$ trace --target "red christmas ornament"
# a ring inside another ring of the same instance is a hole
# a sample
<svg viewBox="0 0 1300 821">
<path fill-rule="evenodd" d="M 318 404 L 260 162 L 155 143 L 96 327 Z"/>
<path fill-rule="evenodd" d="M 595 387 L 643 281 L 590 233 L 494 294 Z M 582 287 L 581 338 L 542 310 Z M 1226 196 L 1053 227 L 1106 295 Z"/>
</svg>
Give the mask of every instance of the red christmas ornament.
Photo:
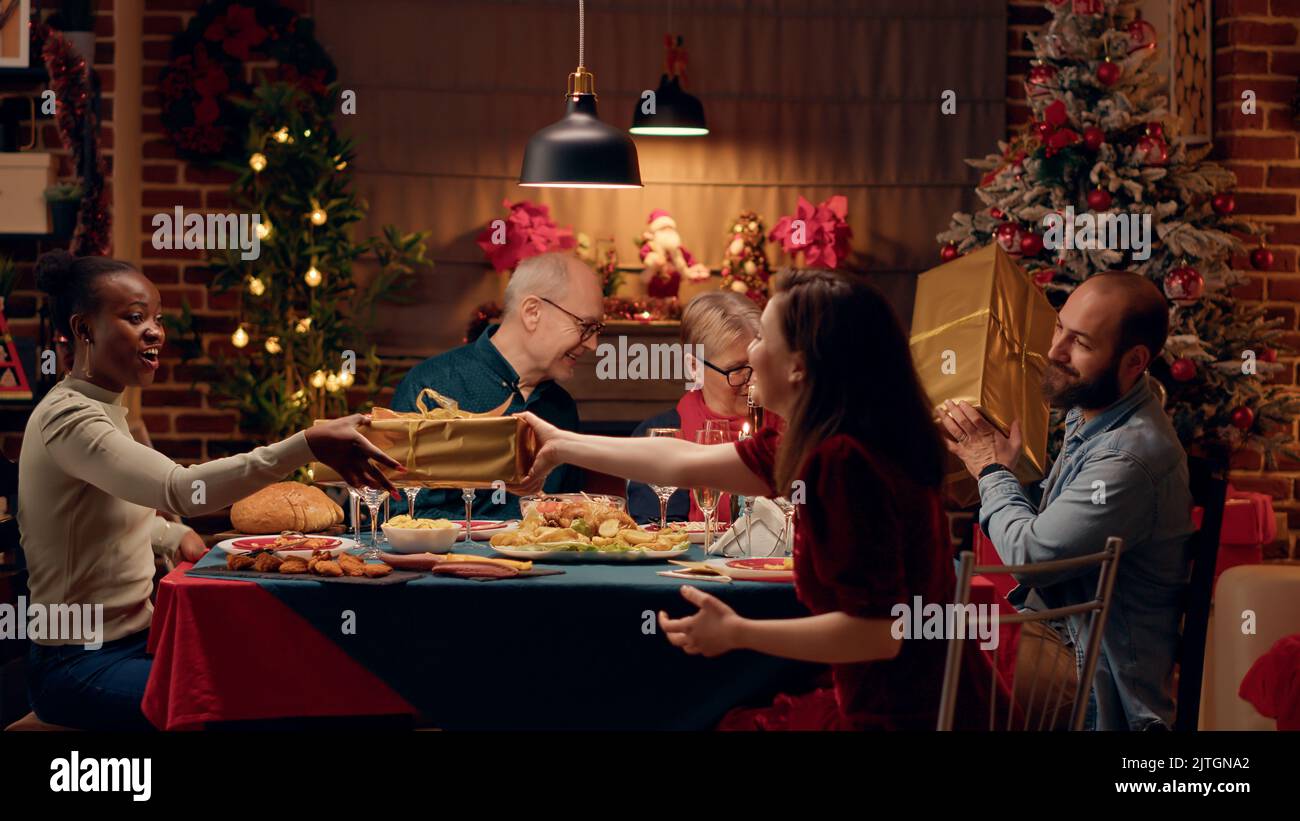
<svg viewBox="0 0 1300 821">
<path fill-rule="evenodd" d="M 1189 304 L 1196 301 L 1204 294 L 1204 279 L 1198 271 L 1188 266 L 1183 266 L 1173 270 L 1165 277 L 1163 285 L 1166 296 L 1175 302 L 1181 304 Z"/>
<path fill-rule="evenodd" d="M 1168 160 L 1168 146 L 1161 137 L 1143 136 L 1138 140 L 1136 148 L 1136 157 L 1142 164 L 1147 165 L 1161 166 L 1166 164 Z"/>
<path fill-rule="evenodd" d="M 1010 256 L 1017 257 L 1022 254 L 1021 245 L 1023 238 L 1023 232 L 1018 223 L 1008 222 L 997 227 L 994 232 L 995 239 Z"/>
<path fill-rule="evenodd" d="M 1189 381 L 1195 377 L 1197 373 L 1197 366 L 1193 360 L 1186 358 L 1179 358 L 1173 362 L 1170 368 L 1171 375 L 1176 381 L 1183 382 Z"/>
<path fill-rule="evenodd" d="M 1253 267 L 1258 270 L 1267 270 L 1271 268 L 1274 263 L 1274 254 L 1264 246 L 1260 246 L 1251 252 L 1250 256 L 1250 260 Z"/>
<path fill-rule="evenodd" d="M 1103 0 L 1073 0 L 1073 12 L 1076 14 L 1102 14 L 1104 11 L 1104 4 Z"/>
<path fill-rule="evenodd" d="M 1265 348 L 1259 353 L 1258 360 L 1268 363 L 1273 363 L 1277 361 L 1278 354 L 1276 349 L 1269 348 Z"/>
<path fill-rule="evenodd" d="M 1152 50 L 1156 49 L 1158 40 L 1156 28 L 1148 21 L 1138 18 L 1128 24 L 1125 29 L 1129 36 L 1129 55 L 1144 49 Z"/>
<path fill-rule="evenodd" d="M 949 242 L 942 247 L 940 255 L 943 262 L 949 262 L 961 256 L 956 243 Z"/>
<path fill-rule="evenodd" d="M 1097 151 L 1105 143 L 1105 134 L 1104 130 L 1096 126 L 1089 126 L 1083 130 L 1083 141 L 1086 148 L 1090 151 Z"/>
<path fill-rule="evenodd" d="M 1248 407 L 1239 407 L 1232 412 L 1231 417 L 1232 424 L 1239 429 L 1243 431 L 1247 431 L 1253 426 L 1255 415 L 1252 409 Z"/>
<path fill-rule="evenodd" d="M 995 207 L 990 209 L 989 216 L 994 219 L 1000 220 L 1004 219 L 1005 215 L 1004 211 L 1002 209 Z"/>
<path fill-rule="evenodd" d="M 1020 248 L 1023 255 L 1027 257 L 1036 257 L 1041 253 L 1044 247 L 1044 243 L 1042 237 L 1035 233 L 1029 232 L 1022 237 L 1020 244 Z"/>
<path fill-rule="evenodd" d="M 1097 188 L 1089 192 L 1086 198 L 1089 208 L 1095 211 L 1105 211 L 1111 208 L 1113 200 L 1112 195 L 1104 189 Z"/>
<path fill-rule="evenodd" d="M 1045 286 L 1054 280 L 1056 273 L 1055 269 L 1051 268 L 1044 268 L 1034 272 L 1033 277 L 1034 282 L 1041 287 Z"/>
<path fill-rule="evenodd" d="M 1068 112 L 1063 101 L 1057 100 L 1050 104 L 1044 111 L 1044 120 L 1051 125 L 1054 129 L 1061 128 L 1069 122 Z"/>
<path fill-rule="evenodd" d="M 1029 99 L 1048 95 L 1052 92 L 1049 87 L 1056 76 L 1057 70 L 1054 66 L 1046 65 L 1036 65 L 1031 68 L 1028 74 L 1026 82 L 1026 92 Z"/>
<path fill-rule="evenodd" d="M 1236 205 L 1235 198 L 1232 194 L 1226 192 L 1215 195 L 1211 202 L 1213 208 L 1216 213 L 1222 216 L 1226 216 L 1232 214 L 1235 210 Z"/>
<path fill-rule="evenodd" d="M 1119 65 L 1109 61 L 1100 64 L 1096 71 L 1096 78 L 1098 82 L 1107 87 L 1112 86 L 1119 81 L 1122 71 Z"/>
<path fill-rule="evenodd" d="M 1146 135 L 1156 139 L 1163 139 L 1164 135 L 1164 130 L 1163 123 L 1157 122 L 1152 122 L 1147 124 L 1145 131 Z"/>
</svg>

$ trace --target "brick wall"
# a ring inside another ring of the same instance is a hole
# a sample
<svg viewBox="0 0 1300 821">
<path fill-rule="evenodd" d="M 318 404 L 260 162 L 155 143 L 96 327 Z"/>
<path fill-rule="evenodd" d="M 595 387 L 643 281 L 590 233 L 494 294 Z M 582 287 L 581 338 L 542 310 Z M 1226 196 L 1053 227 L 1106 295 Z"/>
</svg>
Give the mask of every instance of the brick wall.
<svg viewBox="0 0 1300 821">
<path fill-rule="evenodd" d="M 5 305 L 5 315 L 12 333 L 17 337 L 38 338 L 38 295 L 34 287 L 33 261 L 40 253 L 58 246 L 41 242 L 0 239 L 0 252 L 17 262 L 19 274 L 15 287 Z M 114 140 L 113 113 L 116 80 L 114 70 L 115 46 L 114 37 L 113 0 L 96 0 L 96 41 L 93 65 L 101 83 L 101 144 L 107 167 L 106 189 L 111 197 Z M 0 405 L 0 442 L 7 457 L 16 461 L 30 405 L 7 402 Z M 53 153 L 59 157 L 58 173 L 61 180 L 75 181 L 75 169 L 71 153 L 63 149 L 60 137 L 52 118 L 39 119 L 37 150 Z M 26 140 L 28 122 L 23 124 L 22 140 Z M 35 374 L 27 373 L 30 382 Z"/>
<path fill-rule="evenodd" d="M 1270 316 L 1283 318 L 1289 344 L 1300 350 L 1296 303 L 1300 303 L 1300 278 L 1297 274 L 1297 255 L 1300 250 L 1300 153 L 1292 103 L 1297 93 L 1297 77 L 1300 73 L 1300 0 L 1214 0 L 1215 150 L 1213 156 L 1238 175 L 1237 213 L 1275 226 L 1269 243 L 1277 259 L 1271 271 L 1254 271 L 1244 256 L 1233 264 L 1250 278 L 1236 293 L 1243 299 L 1266 305 Z M 1290 531 L 1266 548 L 1268 558 L 1300 557 L 1295 542 L 1300 520 L 1300 463 L 1283 460 L 1275 471 L 1265 471 L 1259 455 L 1243 451 L 1234 457 L 1232 481 L 1238 488 L 1272 494 L 1276 509 L 1286 515 Z M 1024 77 L 1033 54 L 1024 35 L 1043 26 L 1052 16 L 1040 0 L 1010 0 L 1008 22 L 1008 126 L 1009 130 L 1032 119 L 1023 90 Z M 1274 380 L 1296 386 L 1297 357 L 1281 357 L 1285 367 Z M 1248 89 L 1256 92 L 1259 112 L 1251 117 L 1241 113 L 1241 92 Z"/>
</svg>

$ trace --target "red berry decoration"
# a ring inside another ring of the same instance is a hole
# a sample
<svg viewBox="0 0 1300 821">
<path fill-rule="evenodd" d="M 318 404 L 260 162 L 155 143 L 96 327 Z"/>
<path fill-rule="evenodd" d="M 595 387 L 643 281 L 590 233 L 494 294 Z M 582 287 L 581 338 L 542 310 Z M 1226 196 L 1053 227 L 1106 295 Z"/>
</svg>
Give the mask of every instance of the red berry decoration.
<svg viewBox="0 0 1300 821">
<path fill-rule="evenodd" d="M 1033 281 L 1041 287 L 1050 283 L 1054 280 L 1056 273 L 1055 269 L 1051 268 L 1044 268 L 1037 271 L 1033 274 Z"/>
<path fill-rule="evenodd" d="M 1022 254 L 1027 257 L 1036 257 L 1041 253 L 1044 247 L 1044 243 L 1042 237 L 1030 231 L 1022 237 L 1020 245 Z"/>
<path fill-rule="evenodd" d="M 1204 291 L 1204 279 L 1198 271 L 1188 266 L 1182 266 L 1171 271 L 1164 279 L 1164 292 L 1168 298 L 1179 304 L 1189 304 L 1194 302 L 1202 296 Z"/>
<path fill-rule="evenodd" d="M 1036 134 L 1044 141 L 1048 139 L 1054 130 L 1053 126 L 1049 123 L 1045 121 L 1034 122 L 1032 127 Z"/>
<path fill-rule="evenodd" d="M 1170 368 L 1171 375 L 1176 381 L 1183 382 L 1189 381 L 1195 377 L 1197 372 L 1197 366 L 1193 360 L 1186 358 L 1179 358 L 1173 362 Z"/>
<path fill-rule="evenodd" d="M 1236 209 L 1235 197 L 1229 193 L 1220 193 L 1213 197 L 1211 203 L 1213 208 L 1216 213 L 1222 216 L 1226 216 L 1232 214 Z"/>
<path fill-rule="evenodd" d="M 1136 155 L 1140 162 L 1146 165 L 1164 166 L 1168 160 L 1168 147 L 1162 137 L 1144 136 L 1138 140 L 1136 147 Z"/>
<path fill-rule="evenodd" d="M 1083 141 L 1086 148 L 1090 151 L 1098 151 L 1105 141 L 1105 134 L 1104 130 L 1096 126 L 1089 126 L 1083 130 Z"/>
<path fill-rule="evenodd" d="M 1103 85 L 1108 87 L 1113 85 L 1119 81 L 1122 71 L 1119 65 L 1109 61 L 1100 64 L 1096 71 L 1096 79 Z"/>
<path fill-rule="evenodd" d="M 1264 246 L 1260 246 L 1251 252 L 1250 256 L 1250 260 L 1253 267 L 1258 270 L 1267 270 L 1271 268 L 1275 261 L 1274 254 Z"/>
<path fill-rule="evenodd" d="M 1005 212 L 999 208 L 995 207 L 991 208 L 989 213 L 991 218 L 1001 220 L 1005 218 Z"/>
<path fill-rule="evenodd" d="M 1276 349 L 1269 348 L 1265 348 L 1259 353 L 1258 360 L 1268 363 L 1273 363 L 1277 361 L 1278 354 Z"/>
<path fill-rule="evenodd" d="M 941 260 L 944 262 L 949 262 L 961 256 L 956 243 L 949 242 L 941 250 Z"/>
<path fill-rule="evenodd" d="M 1104 189 L 1097 188 L 1089 192 L 1086 198 L 1089 208 L 1095 211 L 1105 211 L 1111 208 L 1113 200 L 1112 195 Z"/>
<path fill-rule="evenodd" d="M 1248 407 L 1239 407 L 1232 412 L 1231 417 L 1232 424 L 1239 429 L 1243 431 L 1247 431 L 1253 426 L 1255 415 L 1252 409 Z"/>
</svg>

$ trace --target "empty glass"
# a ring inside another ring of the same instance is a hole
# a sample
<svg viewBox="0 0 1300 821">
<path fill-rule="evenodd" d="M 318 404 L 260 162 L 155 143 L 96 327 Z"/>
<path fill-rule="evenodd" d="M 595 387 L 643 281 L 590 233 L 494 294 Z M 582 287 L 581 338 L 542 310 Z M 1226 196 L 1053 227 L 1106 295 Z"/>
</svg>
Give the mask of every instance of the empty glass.
<svg viewBox="0 0 1300 821">
<path fill-rule="evenodd" d="M 664 530 L 667 526 L 666 517 L 668 501 L 678 488 L 674 486 L 664 486 L 651 484 L 650 486 L 660 502 L 660 531 Z M 680 434 L 680 428 L 663 427 L 665 428 L 650 428 L 647 432 L 648 437 L 669 438 L 678 438 Z"/>
<path fill-rule="evenodd" d="M 473 541 L 471 533 L 472 529 L 472 508 L 475 497 L 475 488 L 462 488 L 462 495 L 465 505 L 465 536 L 464 543 L 468 545 L 473 545 Z"/>
<path fill-rule="evenodd" d="M 716 488 L 706 487 L 695 487 L 691 489 L 696 503 L 705 517 L 705 534 L 704 551 L 706 556 L 711 554 L 715 512 L 720 493 Z M 710 445 L 723 444 L 727 441 L 725 432 L 719 428 L 711 430 L 707 428 L 696 433 L 696 441 L 700 444 Z"/>
<path fill-rule="evenodd" d="M 369 546 L 363 555 L 365 558 L 374 559 L 380 558 L 380 551 L 378 547 L 378 517 L 380 504 L 388 495 L 385 490 L 366 487 L 362 487 L 359 492 L 370 513 L 371 537 Z"/>
</svg>

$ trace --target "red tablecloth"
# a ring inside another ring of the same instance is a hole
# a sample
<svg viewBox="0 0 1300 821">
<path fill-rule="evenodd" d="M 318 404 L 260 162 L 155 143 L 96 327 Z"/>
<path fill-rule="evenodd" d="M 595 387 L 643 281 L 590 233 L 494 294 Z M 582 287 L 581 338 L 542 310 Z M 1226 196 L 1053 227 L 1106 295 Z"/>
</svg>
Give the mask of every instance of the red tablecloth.
<svg viewBox="0 0 1300 821">
<path fill-rule="evenodd" d="M 200 729 L 205 722 L 300 717 L 417 714 L 416 709 L 288 607 L 253 582 L 186 577 L 187 562 L 161 580 L 148 643 L 154 662 L 142 705 L 146 718 L 164 730 Z"/>
</svg>

